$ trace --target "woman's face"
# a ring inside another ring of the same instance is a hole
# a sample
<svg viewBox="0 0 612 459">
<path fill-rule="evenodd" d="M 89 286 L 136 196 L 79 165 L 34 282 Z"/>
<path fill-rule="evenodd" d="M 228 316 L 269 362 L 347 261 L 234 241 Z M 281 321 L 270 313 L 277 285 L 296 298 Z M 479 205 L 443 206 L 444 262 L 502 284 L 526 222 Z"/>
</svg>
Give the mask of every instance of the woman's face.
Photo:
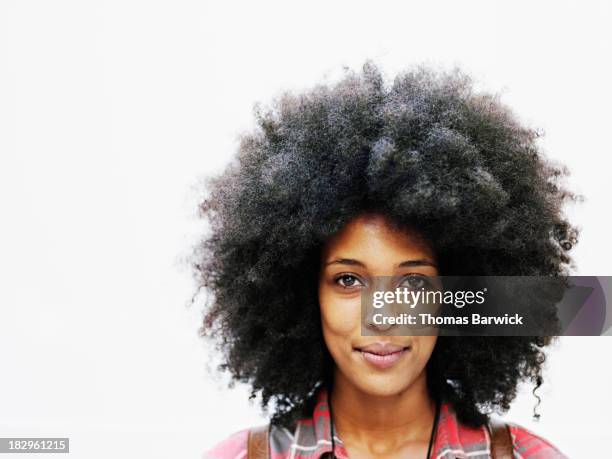
<svg viewBox="0 0 612 459">
<path fill-rule="evenodd" d="M 322 252 L 319 286 L 319 297 L 323 334 L 328 349 L 336 365 L 336 378 L 341 378 L 359 390 L 370 395 L 396 395 L 404 391 L 418 380 L 425 381 L 425 366 L 431 355 L 436 341 L 436 336 L 385 336 L 384 331 L 377 336 L 362 336 L 362 321 L 369 320 L 361 313 L 361 291 L 379 276 L 407 276 L 413 274 L 428 276 L 437 276 L 436 259 L 430 245 L 415 231 L 399 231 L 389 226 L 384 217 L 373 214 L 365 214 L 354 219 L 328 241 Z"/>
</svg>

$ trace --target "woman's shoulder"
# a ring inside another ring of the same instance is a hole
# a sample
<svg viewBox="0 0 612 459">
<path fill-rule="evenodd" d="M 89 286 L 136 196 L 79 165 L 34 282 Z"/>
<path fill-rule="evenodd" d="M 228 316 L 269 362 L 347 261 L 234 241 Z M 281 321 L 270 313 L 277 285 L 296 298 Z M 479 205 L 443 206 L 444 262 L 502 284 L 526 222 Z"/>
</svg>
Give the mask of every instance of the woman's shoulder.
<svg viewBox="0 0 612 459">
<path fill-rule="evenodd" d="M 567 459 L 567 456 L 562 453 L 559 449 L 546 439 L 536 434 L 530 430 L 520 425 L 513 423 L 507 423 L 513 440 L 513 445 L 515 453 L 518 457 L 525 459 Z"/>
<path fill-rule="evenodd" d="M 490 457 L 491 445 L 491 436 L 487 425 L 476 427 L 469 426 L 460 422 L 451 404 L 444 404 L 441 413 L 436 452 L 438 457 L 445 458 L 457 458 L 484 459 Z M 513 445 L 514 457 L 518 459 L 568 459 L 565 455 L 549 441 L 519 424 L 511 422 L 505 422 L 509 430 Z"/>
</svg>

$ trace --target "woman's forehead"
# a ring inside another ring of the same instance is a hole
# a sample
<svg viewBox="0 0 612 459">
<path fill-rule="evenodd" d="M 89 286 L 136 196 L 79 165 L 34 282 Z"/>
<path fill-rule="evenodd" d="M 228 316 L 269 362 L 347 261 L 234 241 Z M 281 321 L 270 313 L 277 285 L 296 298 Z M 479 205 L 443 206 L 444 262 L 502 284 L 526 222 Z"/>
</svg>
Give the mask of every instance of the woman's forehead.
<svg viewBox="0 0 612 459">
<path fill-rule="evenodd" d="M 431 246 L 420 232 L 413 228 L 407 227 L 400 229 L 393 225 L 388 218 L 380 214 L 363 214 L 352 219 L 339 231 L 326 242 L 323 251 L 323 261 L 336 256 L 373 258 L 389 257 L 403 259 L 413 256 L 425 256 L 433 258 L 434 254 Z"/>
</svg>

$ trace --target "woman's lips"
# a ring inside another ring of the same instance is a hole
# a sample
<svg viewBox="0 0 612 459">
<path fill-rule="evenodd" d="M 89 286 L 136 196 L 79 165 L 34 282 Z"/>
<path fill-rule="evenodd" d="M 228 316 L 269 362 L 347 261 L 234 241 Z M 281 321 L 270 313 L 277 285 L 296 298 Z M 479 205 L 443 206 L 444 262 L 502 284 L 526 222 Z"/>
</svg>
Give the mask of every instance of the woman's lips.
<svg viewBox="0 0 612 459">
<path fill-rule="evenodd" d="M 393 365 L 400 360 L 402 356 L 410 350 L 410 346 L 400 346 L 388 343 L 376 343 L 360 348 L 356 348 L 367 362 L 379 368 L 387 368 Z"/>
</svg>

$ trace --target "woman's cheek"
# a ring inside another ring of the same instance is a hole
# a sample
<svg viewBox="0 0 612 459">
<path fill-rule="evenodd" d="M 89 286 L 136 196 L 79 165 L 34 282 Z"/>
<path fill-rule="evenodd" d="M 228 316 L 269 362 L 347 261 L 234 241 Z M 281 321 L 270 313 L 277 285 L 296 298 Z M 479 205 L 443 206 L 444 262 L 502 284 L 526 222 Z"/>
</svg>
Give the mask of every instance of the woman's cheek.
<svg viewBox="0 0 612 459">
<path fill-rule="evenodd" d="M 325 294 L 320 297 L 321 311 L 324 333 L 339 336 L 351 337 L 356 330 L 359 331 L 361 318 L 361 299 L 359 295 L 344 297 L 333 295 Z"/>
<path fill-rule="evenodd" d="M 420 355 L 419 357 L 426 363 L 430 358 L 434 348 L 437 341 L 437 336 L 421 336 L 416 338 L 419 351 Z"/>
</svg>

